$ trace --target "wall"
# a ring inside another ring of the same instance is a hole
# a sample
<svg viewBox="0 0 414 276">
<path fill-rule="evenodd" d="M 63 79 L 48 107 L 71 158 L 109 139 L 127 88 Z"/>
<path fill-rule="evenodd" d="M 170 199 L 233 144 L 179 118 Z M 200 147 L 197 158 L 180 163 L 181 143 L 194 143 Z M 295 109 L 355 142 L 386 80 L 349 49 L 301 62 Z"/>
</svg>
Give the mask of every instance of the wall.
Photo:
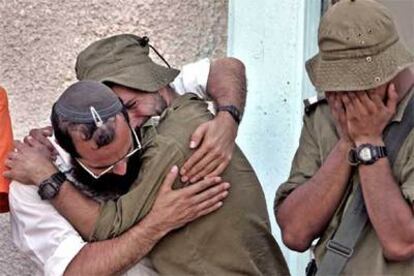
<svg viewBox="0 0 414 276">
<path fill-rule="evenodd" d="M 23 138 L 30 128 L 47 125 L 51 105 L 64 88 L 74 81 L 74 64 L 77 53 L 94 40 L 114 34 L 126 32 L 149 36 L 154 45 L 174 67 L 199 58 L 212 55 L 217 57 L 225 55 L 227 34 L 227 0 L 206 1 L 200 0 L 90 0 L 86 1 L 78 0 L 67 1 L 61 0 L 0 0 L 0 65 L 0 84 L 8 90 L 10 103 L 11 114 L 16 138 Z M 10 242 L 8 215 L 0 215 L 0 275 L 31 275 L 33 270 L 32 264 L 26 257 L 19 254 Z"/>
<path fill-rule="evenodd" d="M 302 121 L 302 98 L 315 94 L 306 76 L 304 69 L 304 61 L 316 52 L 316 36 L 321 8 L 321 0 L 262 0 L 258 1 L 240 0 L 231 0 L 229 6 L 229 31 L 228 54 L 241 59 L 245 62 L 248 79 L 248 94 L 245 115 L 239 131 L 238 142 L 256 170 L 265 191 L 273 231 L 282 249 L 289 266 L 292 275 L 303 275 L 310 253 L 299 254 L 292 252 L 282 245 L 279 228 L 276 226 L 273 213 L 273 202 L 277 186 L 286 180 L 290 170 L 290 163 L 297 147 Z"/>
</svg>

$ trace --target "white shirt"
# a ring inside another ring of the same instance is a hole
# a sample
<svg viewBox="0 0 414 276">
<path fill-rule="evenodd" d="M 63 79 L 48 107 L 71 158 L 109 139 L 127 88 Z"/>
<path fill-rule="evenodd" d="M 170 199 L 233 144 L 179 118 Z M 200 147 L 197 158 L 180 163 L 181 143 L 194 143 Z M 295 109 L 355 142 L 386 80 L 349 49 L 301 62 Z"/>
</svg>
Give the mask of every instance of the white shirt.
<svg viewBox="0 0 414 276">
<path fill-rule="evenodd" d="M 49 201 L 41 200 L 37 193 L 38 187 L 31 185 L 24 185 L 13 181 L 10 186 L 9 196 L 10 210 L 10 216 L 12 232 L 12 240 L 19 249 L 30 257 L 35 263 L 38 270 L 36 275 L 63 275 L 66 268 L 71 261 L 86 244 L 79 234 L 65 218 L 58 213 Z M 210 62 L 207 58 L 194 63 L 188 64 L 183 67 L 180 73 L 171 85 L 177 93 L 182 94 L 189 92 L 195 93 L 200 97 L 206 99 L 206 87 L 210 66 Z M 144 258 L 124 275 L 154 276 L 158 274 L 153 270 L 149 259 Z M 67 154 L 58 149 L 59 153 L 62 158 L 57 165 L 59 165 L 60 170 L 65 170 L 65 165 L 70 164 L 64 161 L 68 158 Z"/>
</svg>

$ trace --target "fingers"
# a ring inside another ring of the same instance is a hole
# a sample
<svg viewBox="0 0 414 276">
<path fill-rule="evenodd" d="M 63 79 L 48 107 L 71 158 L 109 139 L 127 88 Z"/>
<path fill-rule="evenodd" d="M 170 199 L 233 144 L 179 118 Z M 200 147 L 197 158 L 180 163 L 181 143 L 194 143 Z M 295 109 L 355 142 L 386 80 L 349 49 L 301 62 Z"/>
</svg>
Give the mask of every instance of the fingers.
<svg viewBox="0 0 414 276">
<path fill-rule="evenodd" d="M 388 86 L 387 93 L 388 99 L 386 103 L 386 107 L 390 113 L 394 114 L 398 103 L 398 94 L 395 87 L 394 83 L 392 83 Z"/>
<path fill-rule="evenodd" d="M 351 104 L 354 110 L 354 115 L 359 115 L 357 116 L 363 115 L 367 115 L 368 113 L 367 109 L 362 102 L 360 98 L 360 93 L 366 93 L 364 92 L 349 92 L 347 94 L 351 101 Z"/>
<path fill-rule="evenodd" d="M 13 175 L 11 170 L 7 170 L 9 171 L 4 171 L 2 175 L 7 178 L 9 179 L 13 179 Z"/>
<path fill-rule="evenodd" d="M 190 144 L 190 148 L 193 149 L 197 148 L 200 144 L 203 139 L 208 128 L 208 122 L 200 125 L 194 132 L 191 137 Z"/>
<path fill-rule="evenodd" d="M 180 174 L 183 176 L 197 163 L 200 161 L 207 152 L 205 147 L 199 149 L 193 153 L 191 157 L 185 162 L 180 171 Z M 191 137 L 189 147 L 192 149 L 199 147 L 199 146 L 203 140 L 208 128 L 209 121 L 205 123 L 201 124 L 194 132 Z M 181 180 L 184 182 L 188 181 L 188 180 L 187 176 Z"/>
<path fill-rule="evenodd" d="M 30 137 L 48 148 L 50 152 L 57 153 L 56 150 L 53 145 L 47 137 L 48 137 L 52 136 L 53 132 L 53 131 L 52 127 L 46 127 L 44 128 L 36 129 L 32 129 L 29 133 L 29 135 L 25 137 L 24 141 L 25 143 L 29 142 L 28 139 Z"/>
<path fill-rule="evenodd" d="M 219 156 L 213 152 L 209 152 L 200 160 L 195 164 L 192 167 L 185 175 L 184 179 L 187 178 L 193 183 L 198 180 L 204 177 L 206 174 L 203 175 L 202 172 L 203 171 L 211 164 L 209 163 L 216 163 L 219 158 Z"/>
<path fill-rule="evenodd" d="M 166 176 L 161 186 L 160 191 L 161 192 L 165 192 L 170 191 L 172 190 L 172 186 L 178 175 L 178 168 L 177 166 L 173 166 L 170 171 Z"/>
<path fill-rule="evenodd" d="M 228 160 L 224 162 L 223 162 L 213 171 L 206 176 L 207 177 L 213 177 L 221 175 L 225 170 L 227 167 L 230 161 Z"/>
<path fill-rule="evenodd" d="M 196 219 L 200 217 L 204 216 L 211 213 L 215 211 L 221 207 L 222 207 L 223 203 L 223 202 L 219 201 L 221 202 L 219 202 L 215 204 L 214 205 L 202 210 L 203 211 L 198 212 L 196 217 L 194 218 Z"/>
<path fill-rule="evenodd" d="M 191 171 L 189 174 L 190 180 L 191 183 L 193 183 L 209 175 L 213 176 L 211 173 L 223 162 L 220 158 L 215 158 L 208 164 L 200 168 L 202 169 L 202 170 L 198 172 L 194 172 L 197 174 L 194 176 L 190 176 L 191 175 Z M 218 174 L 217 174 L 213 175 L 218 177 Z"/>
<path fill-rule="evenodd" d="M 355 93 L 357 97 L 363 106 L 370 114 L 378 112 L 378 110 L 380 107 L 381 106 L 377 106 L 377 104 L 373 101 L 371 99 L 368 95 L 369 92 L 364 92 L 366 91 L 362 92 Z"/>
<path fill-rule="evenodd" d="M 7 166 L 5 167 L 12 168 L 13 166 L 13 160 L 9 159 L 6 159 L 4 162 L 4 164 Z"/>
<path fill-rule="evenodd" d="M 190 170 L 196 164 L 207 154 L 207 151 L 204 146 L 195 151 L 187 161 L 185 162 L 180 171 L 180 173 L 183 177 L 180 179 L 184 182 L 188 181 L 188 179 L 189 179 L 187 175 Z"/>
<path fill-rule="evenodd" d="M 230 184 L 226 182 L 221 184 L 220 184 L 206 190 L 200 193 L 195 195 L 192 199 L 192 203 L 194 204 L 198 204 L 214 198 L 218 196 L 219 195 L 221 195 L 220 199 L 213 203 L 213 204 L 217 202 L 227 196 L 228 192 L 227 190 L 230 188 Z"/>
<path fill-rule="evenodd" d="M 218 184 L 222 181 L 221 177 L 215 177 L 211 178 L 207 178 L 202 180 L 187 187 L 183 188 L 184 192 L 188 195 L 190 196 L 196 194 L 197 194 L 205 190 L 210 187 L 214 186 Z"/>
<path fill-rule="evenodd" d="M 19 156 L 20 156 L 18 152 L 14 151 L 11 151 L 7 156 L 8 159 L 13 160 L 17 160 Z"/>
<path fill-rule="evenodd" d="M 23 151 L 29 146 L 27 145 L 26 145 L 23 143 L 17 140 L 14 140 L 14 146 L 17 151 Z"/>
</svg>

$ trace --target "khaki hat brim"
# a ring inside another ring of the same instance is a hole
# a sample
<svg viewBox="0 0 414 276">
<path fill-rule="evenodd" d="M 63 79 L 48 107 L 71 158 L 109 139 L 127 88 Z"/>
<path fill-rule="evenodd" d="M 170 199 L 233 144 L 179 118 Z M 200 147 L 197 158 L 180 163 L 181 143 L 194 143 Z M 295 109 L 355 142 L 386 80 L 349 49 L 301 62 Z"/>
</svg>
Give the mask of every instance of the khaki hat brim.
<svg viewBox="0 0 414 276">
<path fill-rule="evenodd" d="M 148 62 L 148 63 L 133 65 L 127 67 L 123 67 L 109 74 L 103 78 L 98 81 L 105 82 L 109 82 L 124 86 L 146 92 L 155 92 L 171 83 L 178 75 L 180 71 L 176 69 L 164 67 L 152 62 Z"/>
<path fill-rule="evenodd" d="M 398 73 L 414 64 L 414 57 L 399 40 L 380 54 L 360 58 L 329 60 L 323 60 L 319 54 L 318 54 L 306 62 L 306 69 L 310 79 L 317 91 L 356 91 L 373 89 L 386 83 L 392 80 Z"/>
</svg>

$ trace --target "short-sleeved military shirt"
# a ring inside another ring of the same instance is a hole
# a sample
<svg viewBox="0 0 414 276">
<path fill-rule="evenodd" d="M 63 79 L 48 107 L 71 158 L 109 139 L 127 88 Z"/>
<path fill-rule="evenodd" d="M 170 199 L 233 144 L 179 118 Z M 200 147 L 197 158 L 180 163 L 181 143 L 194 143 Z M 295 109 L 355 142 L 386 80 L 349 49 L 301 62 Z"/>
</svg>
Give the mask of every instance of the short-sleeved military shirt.
<svg viewBox="0 0 414 276">
<path fill-rule="evenodd" d="M 311 178 L 319 169 L 339 139 L 335 124 L 327 103 L 319 104 L 311 114 L 305 115 L 299 145 L 293 160 L 289 179 L 278 188 L 275 201 L 275 214 L 278 207 L 293 190 Z M 342 273 L 357 275 L 414 275 L 414 260 L 402 262 L 389 262 L 385 260 L 380 243 L 371 223 L 367 223 L 354 249 L 353 254 Z M 409 203 L 414 203 L 414 131 L 411 131 L 400 149 L 392 169 L 395 177 L 400 186 L 402 195 Z M 320 238 L 315 248 L 315 258 L 318 265 L 326 252 L 325 245 L 333 237 L 353 196 L 354 187 L 349 185 L 339 206 L 324 232 Z M 399 104 L 392 121 L 401 121 L 403 115 L 408 102 L 414 95 L 414 89 L 412 89 Z M 352 177 L 358 177 L 357 172 Z"/>
<path fill-rule="evenodd" d="M 260 184 L 253 169 L 240 149 L 236 146 L 230 163 L 221 177 L 232 184 L 230 192 L 220 209 L 171 232 L 157 243 L 149 255 L 157 272 L 161 275 L 264 275 L 289 275 L 289 271 L 280 249 L 271 233 L 270 224 L 263 192 Z M 120 235 L 142 219 L 150 211 L 164 178 L 173 165 L 181 166 L 192 153 L 188 145 L 192 134 L 199 125 L 213 118 L 206 104 L 195 95 L 190 93 L 176 98 L 161 116 L 158 126 L 147 131 L 143 138 L 140 173 L 129 192 L 115 201 L 109 201 L 102 205 L 100 215 L 95 227 L 93 238 L 97 240 L 104 240 Z M 177 179 L 173 188 L 182 188 L 183 184 Z"/>
</svg>

